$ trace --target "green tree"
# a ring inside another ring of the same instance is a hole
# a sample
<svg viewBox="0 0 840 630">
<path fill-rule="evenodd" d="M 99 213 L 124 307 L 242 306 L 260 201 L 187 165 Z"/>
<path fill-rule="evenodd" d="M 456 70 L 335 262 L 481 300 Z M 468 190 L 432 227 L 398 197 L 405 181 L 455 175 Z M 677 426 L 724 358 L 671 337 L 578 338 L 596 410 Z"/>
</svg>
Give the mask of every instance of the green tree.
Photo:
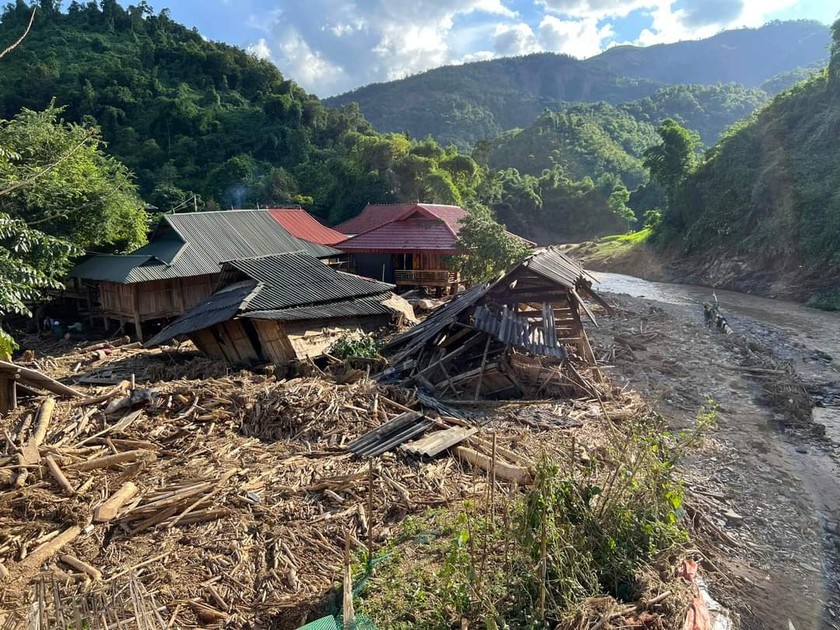
<svg viewBox="0 0 840 630">
<path fill-rule="evenodd" d="M 3 194 L 0 198 L 0 212 L 19 219 L 45 233 L 65 240 L 81 248 L 104 247 L 122 249 L 132 249 L 144 243 L 148 226 L 146 213 L 126 167 L 102 152 L 102 146 L 96 129 L 65 122 L 59 118 L 61 109 L 51 106 L 41 113 L 25 109 L 11 120 L 0 121 L 0 145 L 20 158 L 0 163 L 0 180 Z"/>
<path fill-rule="evenodd" d="M 651 174 L 651 178 L 655 181 L 664 189 L 668 203 L 668 214 L 672 214 L 676 219 L 676 203 L 678 191 L 681 185 L 697 163 L 697 150 L 700 145 L 700 138 L 696 132 L 686 129 L 674 120 L 669 118 L 656 130 L 661 139 L 661 143 L 649 147 L 644 153 L 644 164 Z"/>
<path fill-rule="evenodd" d="M 511 234 L 493 218 L 492 212 L 484 206 L 476 205 L 470 209 L 462 224 L 459 234 L 458 248 L 459 253 L 456 259 L 456 264 L 461 274 L 462 280 L 468 285 L 475 284 L 496 277 L 523 259 L 528 254 L 528 246 L 523 240 Z"/>
</svg>

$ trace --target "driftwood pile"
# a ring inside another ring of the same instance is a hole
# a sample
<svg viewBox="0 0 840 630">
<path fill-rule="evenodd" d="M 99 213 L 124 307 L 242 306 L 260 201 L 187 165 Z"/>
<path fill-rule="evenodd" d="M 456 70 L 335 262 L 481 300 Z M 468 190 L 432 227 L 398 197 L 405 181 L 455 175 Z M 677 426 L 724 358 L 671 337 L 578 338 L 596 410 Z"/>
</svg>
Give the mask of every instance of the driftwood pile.
<svg viewBox="0 0 840 630">
<path fill-rule="evenodd" d="M 344 445 L 417 404 L 410 392 L 382 387 L 366 378 L 343 386 L 315 377 L 283 381 L 270 376 L 241 373 L 226 378 L 162 383 L 135 408 L 118 403 L 129 398 L 129 382 L 108 390 L 86 390 L 87 397 L 61 401 L 51 397 L 34 400 L 3 419 L 0 453 L 0 587 L 0 623 L 29 612 L 38 588 L 54 583 L 72 600 L 95 585 L 136 578 L 164 609 L 158 614 L 175 628 L 214 623 L 232 625 L 271 619 L 281 627 L 293 627 L 321 602 L 339 576 L 347 530 L 355 540 L 383 544 L 406 515 L 473 496 L 477 479 L 461 461 L 485 468 L 489 459 L 486 440 L 463 445 L 458 458 L 445 457 L 427 461 L 388 452 L 372 464 L 353 456 Z M 498 456 L 499 468 L 507 464 L 523 483 L 529 474 L 522 463 Z M 436 415 L 436 428 L 443 432 L 452 426 Z"/>
<path fill-rule="evenodd" d="M 601 389 L 584 398 L 524 408 L 487 406 L 474 422 L 431 401 L 419 391 L 378 384 L 356 370 L 334 379 L 314 369 L 315 375 L 287 380 L 272 374 L 237 373 L 218 378 L 165 380 L 133 389 L 130 380 L 93 387 L 72 383 L 84 395 L 61 400 L 51 395 L 28 399 L 0 421 L 0 621 L 14 628 L 18 619 L 33 627 L 60 626 L 59 613 L 47 606 L 38 623 L 32 623 L 33 601 L 63 601 L 64 615 L 116 594 L 144 603 L 149 619 L 160 618 L 171 627 L 260 624 L 293 628 L 314 615 L 341 577 L 347 535 L 355 547 L 380 547 L 393 537 L 405 516 L 486 494 L 487 476 L 480 471 L 495 467 L 495 480 L 523 485 L 530 481 L 531 463 L 547 448 L 568 449 L 573 428 L 581 446 L 584 432 L 597 444 L 605 416 L 615 421 L 636 402 Z M 92 350 L 45 359 L 25 357 L 58 378 L 84 373 L 79 357 L 89 357 L 94 369 L 106 361 L 128 360 L 137 373 L 149 375 L 149 365 L 171 364 L 170 371 L 190 376 L 200 368 L 160 351 L 131 349 L 97 357 Z M 410 411 L 429 425 L 428 431 L 373 458 L 355 456 L 348 445 Z"/>
</svg>

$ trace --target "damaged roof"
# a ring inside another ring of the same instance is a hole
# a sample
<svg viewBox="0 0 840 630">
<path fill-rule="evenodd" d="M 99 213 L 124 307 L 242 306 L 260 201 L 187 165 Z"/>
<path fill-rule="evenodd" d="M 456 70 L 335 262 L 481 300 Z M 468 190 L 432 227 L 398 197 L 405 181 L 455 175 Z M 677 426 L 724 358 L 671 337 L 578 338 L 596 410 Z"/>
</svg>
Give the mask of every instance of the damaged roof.
<svg viewBox="0 0 840 630">
<path fill-rule="evenodd" d="M 300 239 L 292 235 L 274 218 L 269 209 L 254 210 L 231 210 L 164 215 L 149 243 L 128 255 L 95 255 L 72 269 L 69 276 L 83 279 L 121 283 L 133 283 L 219 273 L 220 263 L 231 260 L 273 254 L 303 252 L 320 259 L 341 254 L 334 248 Z"/>
<path fill-rule="evenodd" d="M 392 285 L 338 271 L 307 254 L 291 253 L 250 258 L 225 262 L 219 284 L 221 288 L 185 313 L 146 343 L 147 347 L 158 345 L 175 337 L 192 333 L 237 317 L 278 320 L 335 319 L 370 315 L 388 314 L 392 312 L 385 303 L 391 295 Z"/>
<path fill-rule="evenodd" d="M 610 308 L 591 288 L 593 279 L 579 263 L 554 247 L 547 247 L 534 252 L 496 281 L 477 284 L 461 294 L 433 313 L 423 322 L 391 340 L 385 347 L 390 350 L 405 347 L 400 356 L 407 355 L 438 334 L 472 307 L 479 307 L 490 303 L 503 306 L 518 303 L 517 290 L 528 295 L 527 301 L 534 301 L 533 296 L 539 292 L 544 292 L 552 285 L 571 293 L 579 300 L 579 292 L 584 293 L 604 306 Z M 485 309 L 473 313 L 478 321 L 473 321 L 473 327 L 493 335 L 503 341 L 545 354 L 555 354 L 545 348 L 557 346 L 556 339 L 535 339 L 524 328 L 520 331 L 520 322 L 514 314 L 505 311 L 499 316 L 493 315 Z M 530 288 L 535 277 L 544 284 L 538 288 Z M 580 303 L 594 323 L 594 319 L 584 304 Z"/>
</svg>

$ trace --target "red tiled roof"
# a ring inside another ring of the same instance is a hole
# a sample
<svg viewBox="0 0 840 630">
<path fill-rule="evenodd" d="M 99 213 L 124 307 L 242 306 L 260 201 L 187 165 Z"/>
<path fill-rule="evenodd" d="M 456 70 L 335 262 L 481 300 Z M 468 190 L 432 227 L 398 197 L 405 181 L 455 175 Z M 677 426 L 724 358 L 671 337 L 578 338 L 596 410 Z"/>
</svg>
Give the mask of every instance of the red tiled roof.
<svg viewBox="0 0 840 630">
<path fill-rule="evenodd" d="M 330 246 L 345 240 L 347 236 L 341 232 L 323 225 L 302 208 L 281 208 L 268 210 L 272 217 L 282 226 L 295 237 L 317 244 Z"/>
<path fill-rule="evenodd" d="M 436 218 L 422 218 L 414 216 L 403 220 L 393 221 L 353 237 L 337 246 L 341 251 L 376 253 L 434 251 L 443 254 L 455 254 L 457 237 L 453 229 L 443 220 Z"/>
<path fill-rule="evenodd" d="M 434 216 L 446 222 L 455 232 L 459 231 L 458 223 L 467 213 L 460 207 L 447 205 L 410 203 L 408 204 L 368 204 L 360 214 L 338 225 L 335 229 L 345 234 L 361 234 L 404 217 L 413 211 L 421 209 Z"/>
</svg>

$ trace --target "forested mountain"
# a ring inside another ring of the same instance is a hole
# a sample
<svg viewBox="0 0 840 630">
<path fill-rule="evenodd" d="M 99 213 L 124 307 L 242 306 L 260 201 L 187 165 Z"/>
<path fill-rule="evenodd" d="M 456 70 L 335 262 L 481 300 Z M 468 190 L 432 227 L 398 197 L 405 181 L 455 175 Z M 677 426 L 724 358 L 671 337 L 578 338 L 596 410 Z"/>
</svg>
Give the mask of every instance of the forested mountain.
<svg viewBox="0 0 840 630">
<path fill-rule="evenodd" d="M 81 4 L 74 1 L 62 12 L 59 0 L 41 0 L 30 5 L 22 0 L 5 8 L 0 23 L 0 42 L 12 42 L 25 30 L 33 5 L 38 8 L 32 30 L 21 45 L 5 57 L 0 75 L 0 118 L 11 119 L 23 109 L 44 110 L 54 101 L 66 120 L 99 125 L 108 152 L 123 162 L 136 175 L 141 196 L 164 211 L 198 194 L 201 208 L 304 202 L 322 216 L 338 221 L 363 207 L 369 199 L 383 202 L 421 199 L 446 203 L 462 203 L 473 195 L 480 176 L 471 158 L 444 151 L 433 142 L 411 142 L 404 137 L 377 134 L 356 108 L 329 109 L 281 74 L 275 66 L 231 46 L 204 40 L 198 33 L 173 21 L 166 10 L 157 15 L 143 2 L 125 9 L 114 0 Z"/>
<path fill-rule="evenodd" d="M 546 53 L 438 68 L 402 80 L 370 85 L 326 100 L 326 105 L 338 107 L 356 101 L 366 118 L 380 131 L 406 131 L 413 137 L 432 136 L 443 144 L 453 143 L 463 148 L 470 147 L 480 140 L 492 138 L 509 129 L 527 127 L 546 109 L 557 110 L 566 102 L 604 102 L 617 104 L 650 96 L 659 89 L 674 84 L 710 84 L 736 82 L 753 87 L 775 78 L 765 87 L 782 89 L 788 85 L 782 75 L 802 67 L 824 64 L 828 57 L 829 31 L 824 25 L 812 21 L 775 22 L 760 28 L 728 31 L 704 40 L 661 45 L 644 48 L 625 46 L 614 48 L 587 60 Z"/>
<path fill-rule="evenodd" d="M 556 164 L 572 177 L 581 178 L 588 175 L 595 178 L 608 173 L 619 175 L 627 186 L 634 188 L 648 179 L 641 158 L 645 148 L 659 141 L 655 129 L 665 118 L 673 118 L 688 128 L 698 131 L 705 145 L 712 145 L 730 125 L 746 117 L 769 100 L 769 95 L 757 88 L 748 89 L 736 84 L 723 85 L 681 85 L 665 88 L 648 97 L 616 106 L 604 103 L 567 105 L 556 111 L 546 111 L 527 129 L 507 132 L 494 141 L 488 162 L 495 168 L 514 167 L 522 173 L 537 175 Z"/>
<path fill-rule="evenodd" d="M 754 116 L 730 130 L 682 180 L 664 217 L 660 236 L 666 243 L 677 244 L 696 259 L 730 259 L 735 255 L 746 256 L 751 268 L 774 274 L 792 273 L 801 279 L 803 274 L 812 276 L 800 286 L 826 286 L 840 292 L 840 169 L 840 145 L 837 140 L 840 129 L 840 24 L 835 22 L 831 61 L 827 69 L 775 98 L 773 102 Z"/>
</svg>

